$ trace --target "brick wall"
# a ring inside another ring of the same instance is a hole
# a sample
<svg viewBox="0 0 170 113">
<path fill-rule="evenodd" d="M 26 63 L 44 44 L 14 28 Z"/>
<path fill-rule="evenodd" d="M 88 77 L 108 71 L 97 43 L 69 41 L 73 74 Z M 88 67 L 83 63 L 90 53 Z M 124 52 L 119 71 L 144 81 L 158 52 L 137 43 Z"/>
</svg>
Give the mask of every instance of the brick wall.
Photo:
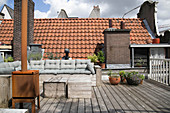
<svg viewBox="0 0 170 113">
<path fill-rule="evenodd" d="M 130 30 L 124 29 L 113 29 L 113 30 L 109 28 L 104 31 L 104 35 L 105 49 L 106 63 L 109 64 L 130 64 L 130 51 L 129 47 L 130 41 Z"/>
<path fill-rule="evenodd" d="M 14 60 L 21 60 L 21 13 L 22 1 L 20 0 L 14 0 L 14 32 L 13 47 L 13 54 Z M 32 0 L 28 0 L 28 31 L 27 36 L 28 34 L 27 39 L 28 37 L 27 41 L 27 45 L 30 45 L 28 44 L 33 43 L 33 38 L 34 34 L 33 36 L 34 30 L 34 2 Z"/>
</svg>

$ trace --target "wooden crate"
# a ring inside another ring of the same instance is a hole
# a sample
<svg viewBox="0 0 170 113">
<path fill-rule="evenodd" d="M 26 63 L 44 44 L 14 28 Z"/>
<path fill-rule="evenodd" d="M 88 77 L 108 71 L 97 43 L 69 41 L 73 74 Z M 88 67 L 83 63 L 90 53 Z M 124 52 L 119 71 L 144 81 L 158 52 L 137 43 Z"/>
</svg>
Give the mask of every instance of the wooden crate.
<svg viewBox="0 0 170 113">
<path fill-rule="evenodd" d="M 92 84 L 91 77 L 73 77 L 75 78 L 70 78 L 68 81 L 68 98 L 91 98 L 92 94 Z"/>
<path fill-rule="evenodd" d="M 66 92 L 67 78 L 60 77 L 56 78 L 58 77 L 53 77 L 48 80 L 44 81 L 43 86 L 44 97 L 51 98 L 61 98 L 66 97 Z"/>
</svg>

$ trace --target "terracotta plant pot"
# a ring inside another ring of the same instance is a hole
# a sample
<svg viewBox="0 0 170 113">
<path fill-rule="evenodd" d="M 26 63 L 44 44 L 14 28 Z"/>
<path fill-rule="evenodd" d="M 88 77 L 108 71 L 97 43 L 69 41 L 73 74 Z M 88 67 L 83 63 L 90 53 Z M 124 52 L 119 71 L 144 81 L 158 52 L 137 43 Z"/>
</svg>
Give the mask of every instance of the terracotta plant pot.
<svg viewBox="0 0 170 113">
<path fill-rule="evenodd" d="M 143 84 L 143 80 L 141 80 L 140 84 Z"/>
<path fill-rule="evenodd" d="M 151 44 L 152 43 L 152 39 L 147 39 L 146 42 L 147 44 Z"/>
<path fill-rule="evenodd" d="M 160 42 L 160 38 L 155 38 L 155 40 L 154 38 L 152 43 L 155 44 L 159 44 Z"/>
<path fill-rule="evenodd" d="M 116 84 L 120 83 L 120 76 L 111 76 L 113 77 L 109 77 L 109 80 L 112 85 L 118 85 Z"/>
<path fill-rule="evenodd" d="M 99 63 L 99 66 L 103 69 L 105 69 L 105 63 Z"/>
</svg>

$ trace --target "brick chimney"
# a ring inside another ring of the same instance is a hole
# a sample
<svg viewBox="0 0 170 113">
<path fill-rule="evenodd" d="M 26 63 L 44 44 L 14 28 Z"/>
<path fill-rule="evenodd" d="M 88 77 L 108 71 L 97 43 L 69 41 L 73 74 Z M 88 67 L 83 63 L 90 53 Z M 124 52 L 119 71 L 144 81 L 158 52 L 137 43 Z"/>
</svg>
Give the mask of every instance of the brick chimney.
<svg viewBox="0 0 170 113">
<path fill-rule="evenodd" d="M 125 67 L 124 68 L 128 67 L 127 68 L 131 67 L 130 66 L 130 51 L 129 47 L 130 41 L 130 29 L 121 29 L 109 28 L 104 30 L 104 47 L 105 51 L 106 65 L 108 69 L 113 69 Z"/>
<path fill-rule="evenodd" d="M 21 12 L 22 0 L 14 0 L 14 31 L 13 46 L 13 57 L 15 61 L 17 60 L 21 60 L 21 15 L 22 17 Z M 28 47 L 30 43 L 33 43 L 34 31 L 34 2 L 32 0 L 28 0 L 28 32 L 27 30 L 28 37 L 27 41 L 27 45 Z"/>
</svg>

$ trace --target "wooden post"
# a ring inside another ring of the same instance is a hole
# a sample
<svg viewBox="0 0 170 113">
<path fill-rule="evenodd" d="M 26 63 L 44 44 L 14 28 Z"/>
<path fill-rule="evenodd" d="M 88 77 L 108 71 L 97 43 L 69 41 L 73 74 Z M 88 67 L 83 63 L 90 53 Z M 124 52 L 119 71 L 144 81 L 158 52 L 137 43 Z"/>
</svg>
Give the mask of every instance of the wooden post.
<svg viewBox="0 0 170 113">
<path fill-rule="evenodd" d="M 132 68 L 134 68 L 134 48 L 132 48 Z"/>
<path fill-rule="evenodd" d="M 22 0 L 22 28 L 21 39 L 22 37 L 21 44 L 21 68 L 22 66 L 21 70 L 23 71 L 27 71 L 27 20 L 28 6 L 28 0 Z"/>
</svg>

